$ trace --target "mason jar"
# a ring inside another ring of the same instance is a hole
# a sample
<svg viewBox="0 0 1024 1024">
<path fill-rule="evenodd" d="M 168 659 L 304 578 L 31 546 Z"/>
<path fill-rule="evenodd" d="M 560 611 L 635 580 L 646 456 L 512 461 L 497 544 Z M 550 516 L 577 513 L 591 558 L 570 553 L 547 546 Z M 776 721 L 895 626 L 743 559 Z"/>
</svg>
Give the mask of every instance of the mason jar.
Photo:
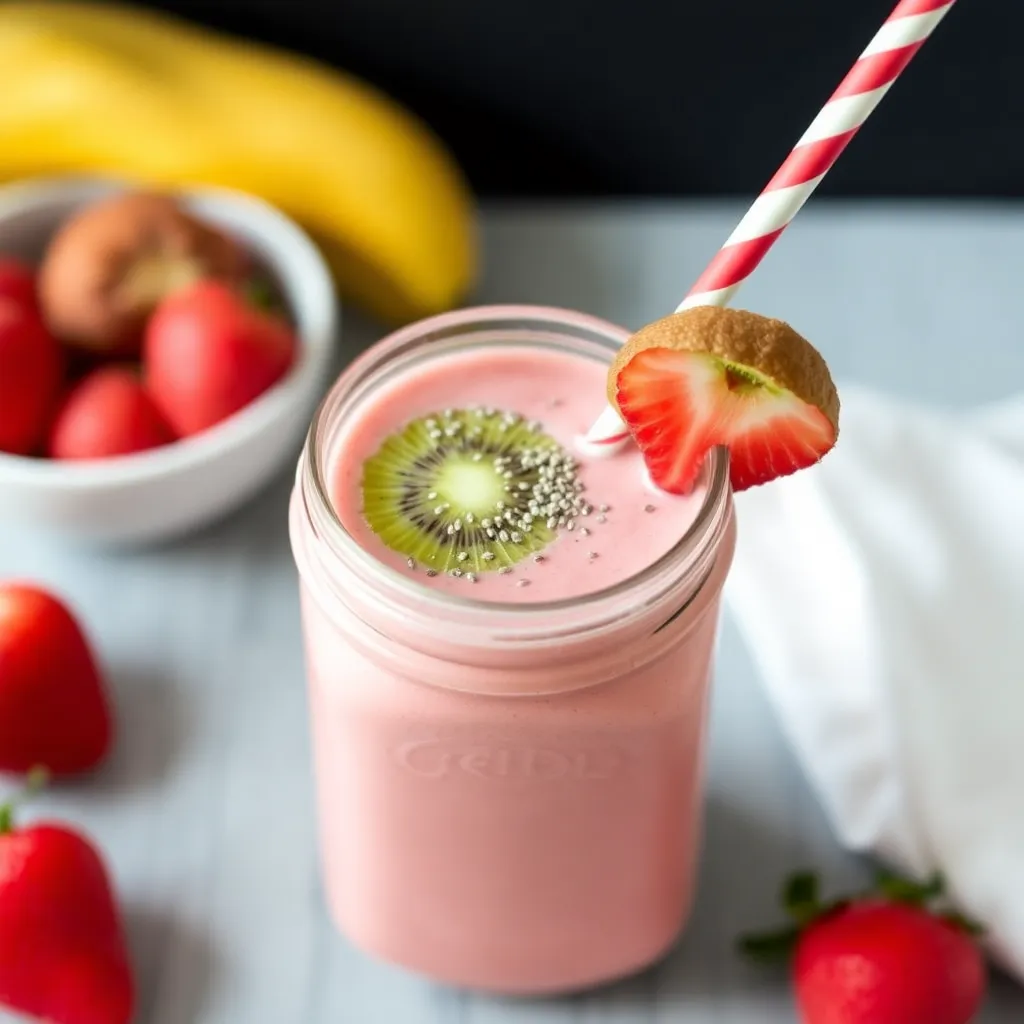
<svg viewBox="0 0 1024 1024">
<path fill-rule="evenodd" d="M 708 696 L 721 593 L 736 541 L 726 453 L 716 450 L 706 459 L 706 492 L 692 525 L 665 555 L 615 585 L 570 600 L 503 604 L 432 589 L 380 563 L 357 543 L 331 505 L 330 476 L 334 455 L 353 414 L 381 381 L 417 361 L 481 344 L 549 347 L 608 363 L 629 332 L 580 313 L 532 307 L 489 307 L 440 316 L 405 328 L 368 350 L 343 373 L 316 412 L 298 468 L 290 509 L 290 535 L 299 576 L 324 883 L 332 916 L 349 941 L 376 957 L 457 986 L 510 994 L 543 994 L 582 989 L 636 972 L 660 958 L 675 942 L 690 912 L 701 833 L 702 784 Z"/>
</svg>

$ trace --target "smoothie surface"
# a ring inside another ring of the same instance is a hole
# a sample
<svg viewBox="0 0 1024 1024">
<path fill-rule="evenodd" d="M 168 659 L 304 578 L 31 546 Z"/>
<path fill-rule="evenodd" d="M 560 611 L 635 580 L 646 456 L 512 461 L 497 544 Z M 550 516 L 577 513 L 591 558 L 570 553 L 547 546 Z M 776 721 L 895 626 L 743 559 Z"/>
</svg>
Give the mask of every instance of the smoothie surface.
<svg viewBox="0 0 1024 1024">
<path fill-rule="evenodd" d="M 343 434 L 334 445 L 329 481 L 335 511 L 345 528 L 369 554 L 424 587 L 483 602 L 532 603 L 578 598 L 624 581 L 663 557 L 683 536 L 698 515 L 706 494 L 702 481 L 690 495 L 678 496 L 661 492 L 650 483 L 640 452 L 632 444 L 604 457 L 587 457 L 577 444 L 604 405 L 607 365 L 584 356 L 536 346 L 489 346 L 442 354 L 380 384 L 352 413 Z M 493 570 L 455 576 L 444 570 L 430 576 L 422 559 L 411 568 L 407 554 L 389 548 L 372 529 L 364 516 L 363 468 L 388 437 L 403 430 L 409 423 L 447 409 L 466 409 L 485 407 L 536 421 L 542 431 L 577 460 L 576 477 L 583 485 L 582 495 L 590 507 L 589 515 L 575 515 L 574 530 L 559 527 L 538 558 L 531 554 L 504 573 Z"/>
</svg>

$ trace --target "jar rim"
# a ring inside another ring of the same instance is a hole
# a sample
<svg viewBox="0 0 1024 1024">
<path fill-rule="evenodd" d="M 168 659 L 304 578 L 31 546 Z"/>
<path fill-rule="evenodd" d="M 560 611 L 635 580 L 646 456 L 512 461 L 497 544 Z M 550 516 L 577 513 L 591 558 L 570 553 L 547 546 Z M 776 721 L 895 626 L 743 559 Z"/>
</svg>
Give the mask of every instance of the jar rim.
<svg viewBox="0 0 1024 1024">
<path fill-rule="evenodd" d="M 630 332 L 600 318 L 564 308 L 534 305 L 483 305 L 425 318 L 389 334 L 355 358 L 340 375 L 316 408 L 307 436 L 300 465 L 300 483 L 307 515 L 336 555 L 344 555 L 401 597 L 428 602 L 432 607 L 466 615 L 500 615 L 505 622 L 538 623 L 567 611 L 597 610 L 653 583 L 678 568 L 716 546 L 724 530 L 730 505 L 728 449 L 716 448 L 708 455 L 704 471 L 708 483 L 701 507 L 683 536 L 662 556 L 626 578 L 591 592 L 563 599 L 532 602 L 484 601 L 426 587 L 378 560 L 364 549 L 346 528 L 331 501 L 326 472 L 326 446 L 322 443 L 325 429 L 341 398 L 374 368 L 409 345 L 456 332 L 468 336 L 478 330 L 494 331 L 505 320 L 524 327 L 565 333 L 568 339 L 581 331 L 611 351 L 628 339 Z"/>
</svg>

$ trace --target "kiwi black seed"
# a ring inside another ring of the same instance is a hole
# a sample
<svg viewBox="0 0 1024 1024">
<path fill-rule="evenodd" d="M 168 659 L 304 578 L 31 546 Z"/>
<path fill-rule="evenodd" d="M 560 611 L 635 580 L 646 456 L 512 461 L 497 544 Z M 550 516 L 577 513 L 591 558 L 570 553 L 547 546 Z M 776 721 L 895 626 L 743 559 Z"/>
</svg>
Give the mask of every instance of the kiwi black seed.
<svg viewBox="0 0 1024 1024">
<path fill-rule="evenodd" d="M 548 546 L 561 528 L 571 528 L 576 516 L 589 514 L 574 458 L 537 425 L 516 414 L 492 409 L 450 409 L 419 418 L 385 440 L 377 452 L 364 463 L 362 481 L 363 513 L 367 524 L 386 546 L 407 557 L 412 567 L 459 576 L 472 582 L 480 574 L 505 570 Z"/>
</svg>

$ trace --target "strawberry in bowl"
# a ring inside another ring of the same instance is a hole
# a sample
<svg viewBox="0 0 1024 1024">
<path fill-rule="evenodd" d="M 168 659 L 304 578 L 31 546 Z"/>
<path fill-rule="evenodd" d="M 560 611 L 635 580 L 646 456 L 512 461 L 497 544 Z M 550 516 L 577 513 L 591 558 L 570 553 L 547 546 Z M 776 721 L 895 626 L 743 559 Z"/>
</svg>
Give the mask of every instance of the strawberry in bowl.
<svg viewBox="0 0 1024 1024">
<path fill-rule="evenodd" d="M 157 196 L 128 182 L 60 178 L 0 187 L 0 530 L 17 529 L 78 544 L 125 547 L 165 541 L 212 522 L 239 508 L 295 456 L 330 369 L 340 313 L 327 266 L 312 240 L 286 216 L 251 195 L 197 187 Z M 175 354 L 183 339 L 188 351 Z"/>
</svg>

